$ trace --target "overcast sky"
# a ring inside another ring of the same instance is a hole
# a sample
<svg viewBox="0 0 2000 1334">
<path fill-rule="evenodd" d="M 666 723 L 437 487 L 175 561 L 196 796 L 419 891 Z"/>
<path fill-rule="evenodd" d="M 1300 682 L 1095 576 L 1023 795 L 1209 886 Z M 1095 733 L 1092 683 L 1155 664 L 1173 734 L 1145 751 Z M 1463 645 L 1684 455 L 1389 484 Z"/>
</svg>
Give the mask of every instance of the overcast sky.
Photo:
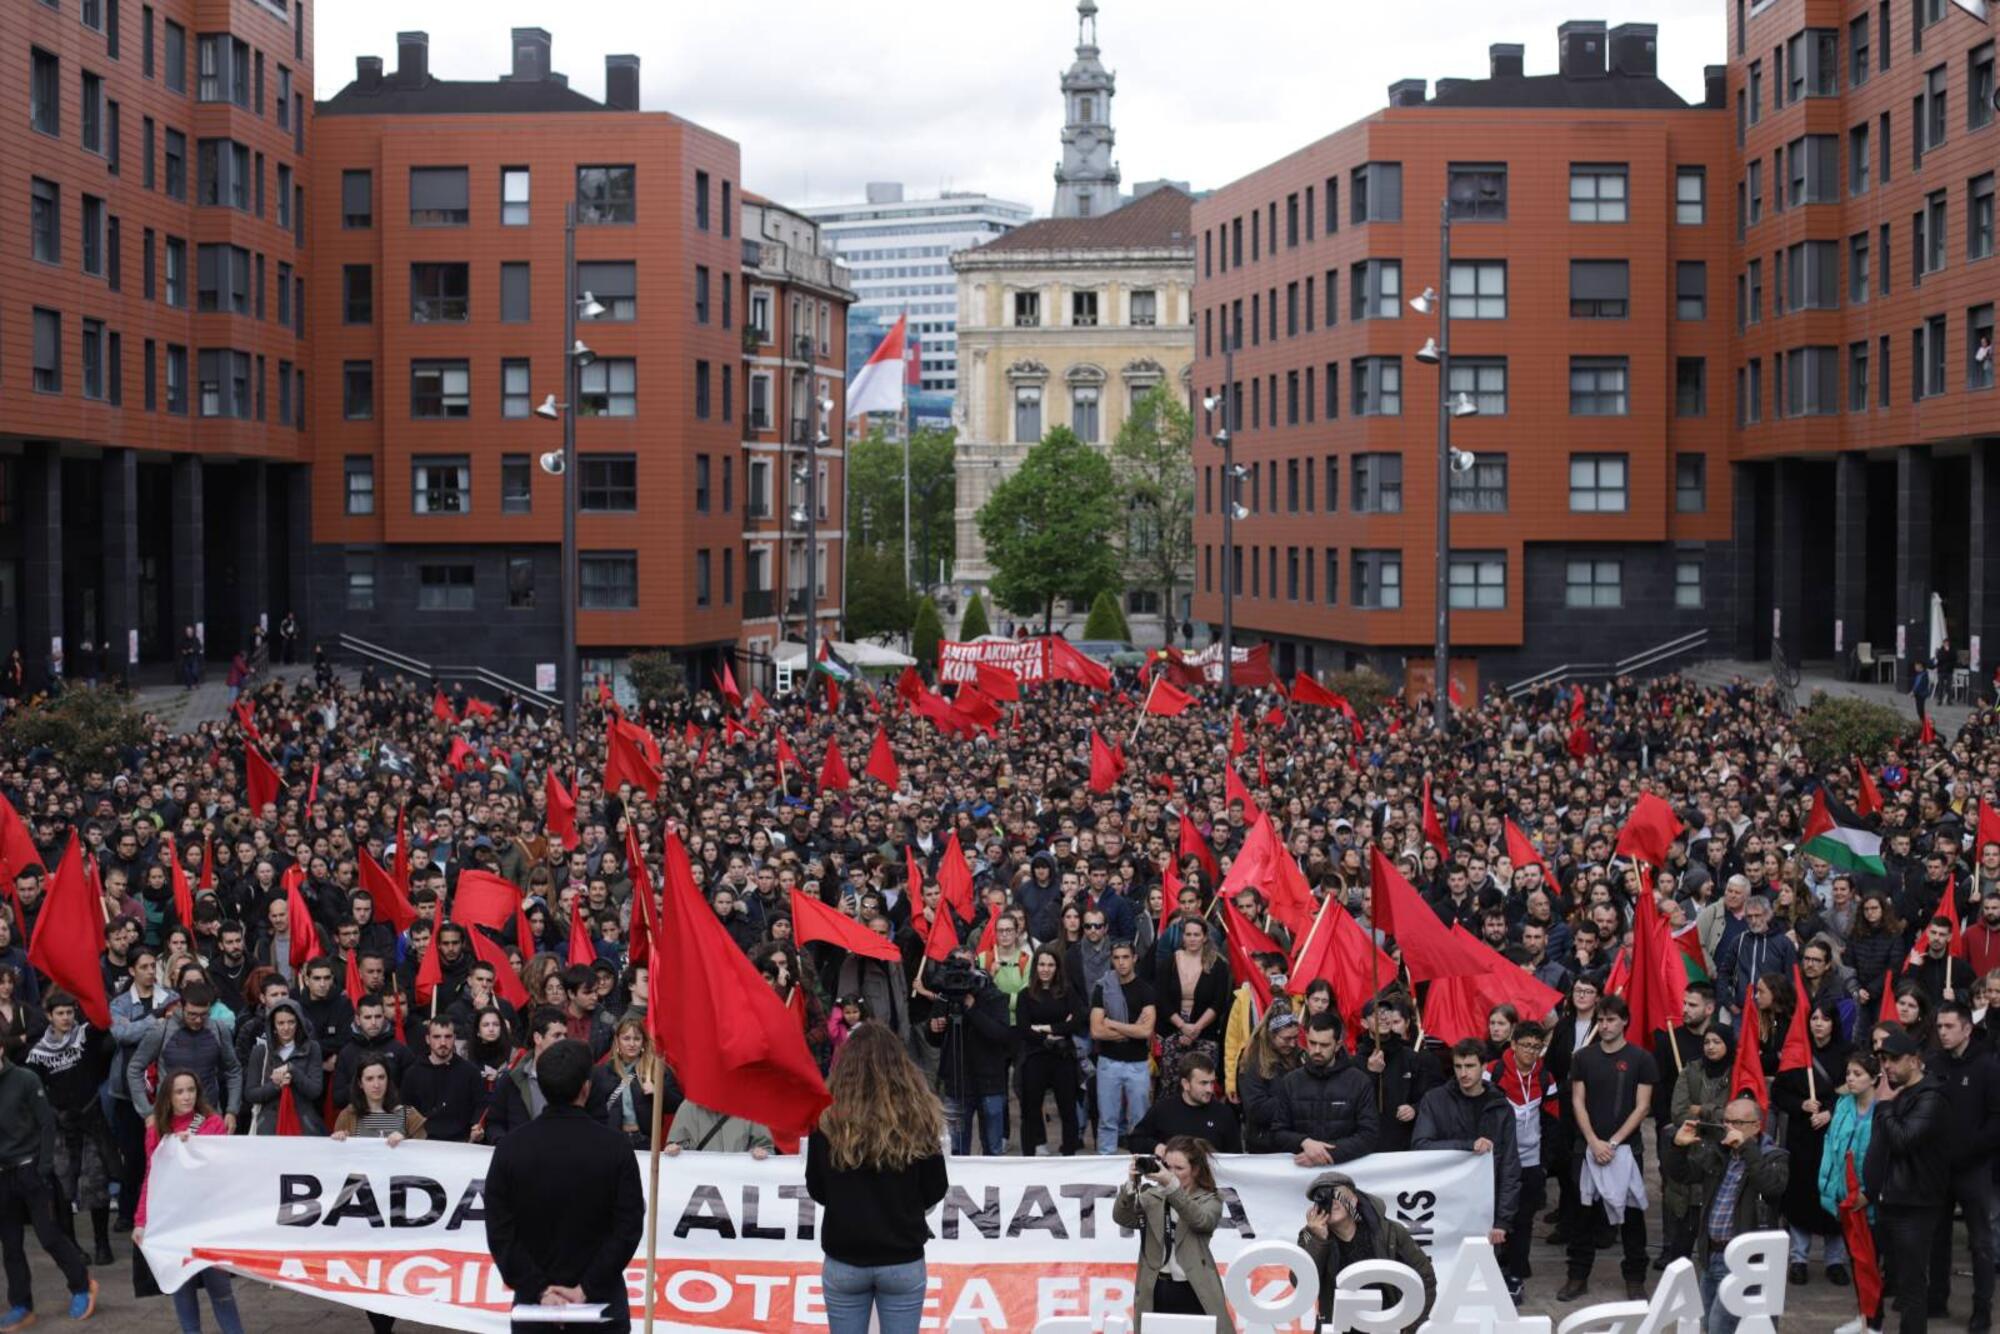
<svg viewBox="0 0 2000 1334">
<path fill-rule="evenodd" d="M 329 97 L 352 78 L 356 55 L 379 54 L 393 70 L 397 29 L 421 23 L 429 30 L 431 71 L 443 78 L 489 79 L 510 68 L 509 29 L 540 25 L 553 33 L 554 65 L 584 94 L 602 96 L 606 53 L 641 56 L 643 108 L 671 110 L 739 141 L 747 187 L 793 205 L 858 199 L 867 180 L 902 180 L 914 194 L 948 188 L 984 191 L 1048 210 L 1062 118 L 1057 80 L 1074 55 L 1075 0 L 952 0 L 881 8 L 800 0 L 769 0 L 757 6 L 680 0 L 567 6 L 537 0 L 323 0 L 316 15 L 318 97 Z M 1624 11 L 1574 0 L 1395 0 L 1098 0 L 1101 58 L 1119 78 L 1113 113 L 1124 183 L 1162 177 L 1217 187 L 1381 107 L 1396 78 L 1482 77 L 1490 42 L 1522 42 L 1530 75 L 1555 70 L 1557 24 L 1574 16 L 1658 23 L 1661 74 L 1685 99 L 1700 101 L 1703 65 L 1725 60 L 1725 0 L 1628 0 Z"/>
</svg>

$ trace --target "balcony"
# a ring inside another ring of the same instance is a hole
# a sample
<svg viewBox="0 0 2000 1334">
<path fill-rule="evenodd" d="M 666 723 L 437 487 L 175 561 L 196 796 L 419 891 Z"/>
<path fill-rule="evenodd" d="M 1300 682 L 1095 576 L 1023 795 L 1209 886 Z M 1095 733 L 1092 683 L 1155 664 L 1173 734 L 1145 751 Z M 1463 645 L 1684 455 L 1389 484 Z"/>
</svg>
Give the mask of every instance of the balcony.
<svg viewBox="0 0 2000 1334">
<path fill-rule="evenodd" d="M 770 589 L 746 589 L 743 596 L 743 615 L 745 620 L 766 619 L 775 616 L 775 592 Z"/>
</svg>

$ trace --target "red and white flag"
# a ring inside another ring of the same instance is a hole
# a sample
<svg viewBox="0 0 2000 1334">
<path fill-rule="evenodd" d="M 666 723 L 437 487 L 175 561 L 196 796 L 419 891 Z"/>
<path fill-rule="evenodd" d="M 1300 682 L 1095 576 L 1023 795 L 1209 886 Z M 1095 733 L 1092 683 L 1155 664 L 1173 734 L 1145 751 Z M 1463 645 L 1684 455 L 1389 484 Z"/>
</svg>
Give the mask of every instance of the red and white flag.
<svg viewBox="0 0 2000 1334">
<path fill-rule="evenodd" d="M 907 315 L 899 316 L 895 324 L 848 385 L 846 412 L 849 419 L 871 413 L 901 413 L 905 406 L 904 359 Z"/>
</svg>

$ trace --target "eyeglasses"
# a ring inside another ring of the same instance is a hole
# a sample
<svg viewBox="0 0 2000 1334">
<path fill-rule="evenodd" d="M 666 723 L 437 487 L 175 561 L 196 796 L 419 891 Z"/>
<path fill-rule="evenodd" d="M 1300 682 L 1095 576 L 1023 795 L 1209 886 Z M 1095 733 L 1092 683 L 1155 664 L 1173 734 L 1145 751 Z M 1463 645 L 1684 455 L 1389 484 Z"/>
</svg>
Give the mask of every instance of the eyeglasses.
<svg viewBox="0 0 2000 1334">
<path fill-rule="evenodd" d="M 1107 929 L 1107 924 L 1103 922 L 1086 922 L 1083 928 L 1087 931 L 1102 931 Z"/>
<path fill-rule="evenodd" d="M 1724 1125 L 1751 1128 L 1757 1127 L 1760 1123 L 1759 1119 L 1754 1117 L 1744 1118 L 1734 1118 L 1724 1117 Z"/>
</svg>

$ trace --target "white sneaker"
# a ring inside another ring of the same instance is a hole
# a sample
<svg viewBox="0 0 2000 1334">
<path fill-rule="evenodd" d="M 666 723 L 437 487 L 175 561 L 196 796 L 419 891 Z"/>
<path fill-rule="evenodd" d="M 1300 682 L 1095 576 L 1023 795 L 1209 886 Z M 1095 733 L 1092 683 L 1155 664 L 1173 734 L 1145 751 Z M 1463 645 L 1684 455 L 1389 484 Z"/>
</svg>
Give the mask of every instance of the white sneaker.
<svg viewBox="0 0 2000 1334">
<path fill-rule="evenodd" d="M 1858 1316 L 1834 1330 L 1832 1334 L 1863 1334 L 1866 1327 L 1864 1319 Z"/>
</svg>

